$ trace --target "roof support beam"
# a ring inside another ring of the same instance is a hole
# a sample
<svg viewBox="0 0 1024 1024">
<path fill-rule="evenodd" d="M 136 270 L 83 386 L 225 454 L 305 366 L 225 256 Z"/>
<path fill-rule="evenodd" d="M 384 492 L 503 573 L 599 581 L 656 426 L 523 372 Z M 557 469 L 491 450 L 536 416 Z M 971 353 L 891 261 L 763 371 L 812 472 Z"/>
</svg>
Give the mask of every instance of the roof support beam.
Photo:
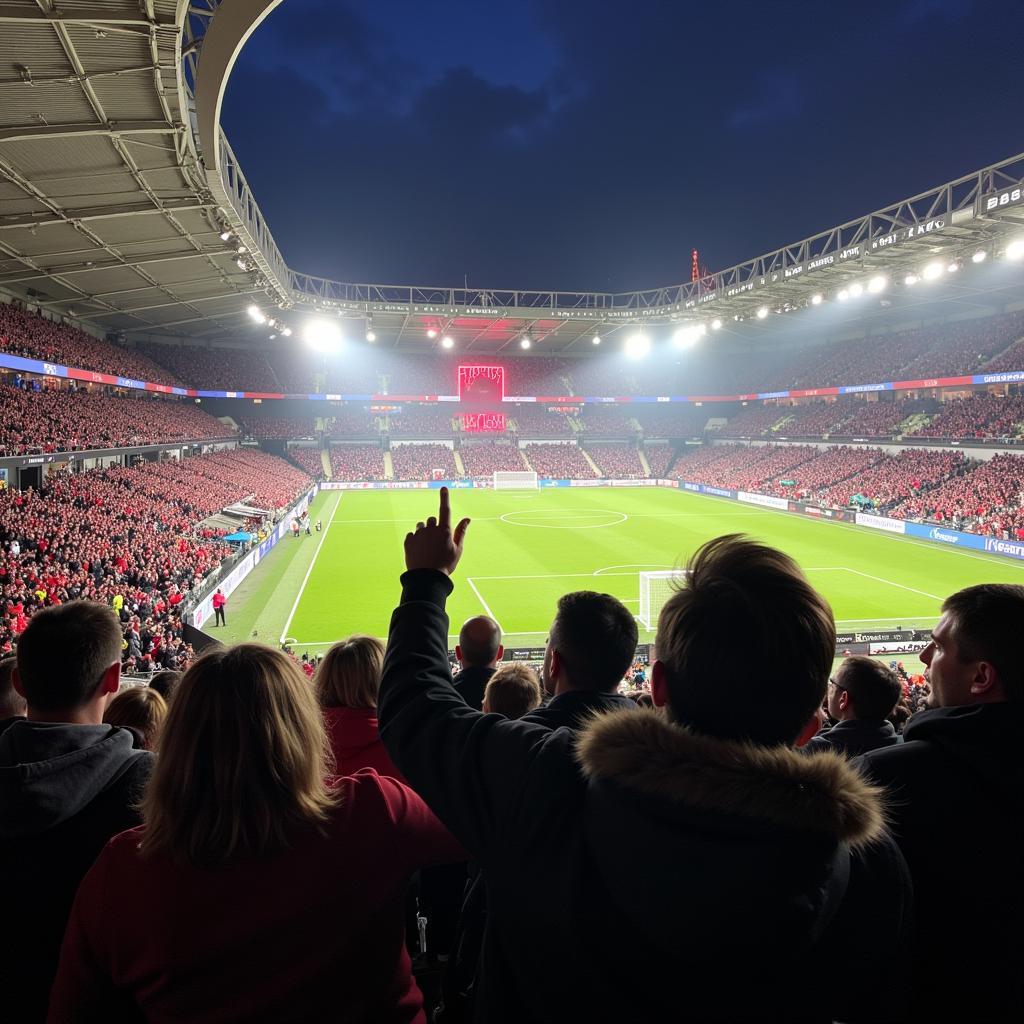
<svg viewBox="0 0 1024 1024">
<path fill-rule="evenodd" d="M 22 218 L 8 221 L 0 218 L 0 230 L 19 229 L 32 229 L 53 225 L 64 225 L 69 221 L 82 223 L 109 219 L 171 213 L 183 213 L 217 209 L 216 204 L 209 202 L 193 202 L 154 207 L 150 203 L 115 207 L 95 207 L 78 210 L 63 210 L 64 217 L 40 217 L 26 220 Z"/>
<path fill-rule="evenodd" d="M 118 138 L 128 135 L 150 134 L 173 135 L 182 130 L 182 126 L 169 124 L 161 121 L 127 121 L 122 122 L 58 125 L 38 125 L 16 128 L 0 129 L 0 143 L 5 142 L 93 136 L 107 136 Z"/>
</svg>

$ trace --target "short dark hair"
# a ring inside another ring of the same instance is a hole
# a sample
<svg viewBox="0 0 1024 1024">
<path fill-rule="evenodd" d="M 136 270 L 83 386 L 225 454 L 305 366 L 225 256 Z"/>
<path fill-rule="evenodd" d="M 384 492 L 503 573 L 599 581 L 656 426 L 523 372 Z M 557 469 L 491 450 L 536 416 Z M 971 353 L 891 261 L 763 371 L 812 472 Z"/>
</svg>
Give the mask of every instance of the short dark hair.
<svg viewBox="0 0 1024 1024">
<path fill-rule="evenodd" d="M 502 644 L 502 634 L 498 623 L 488 616 L 480 615 L 467 620 L 461 628 L 458 641 L 461 655 L 461 662 L 466 667 L 484 667 L 493 663 Z"/>
<path fill-rule="evenodd" d="M 120 662 L 123 640 L 121 625 L 111 607 L 96 602 L 77 600 L 59 606 L 43 609 L 33 615 L 18 642 L 17 657 L 19 676 L 29 707 L 46 711 L 75 708 L 87 703 L 94 694 L 105 671 Z"/>
<path fill-rule="evenodd" d="M 1021 624 L 1024 620 L 1024 586 L 1011 584 L 982 584 L 963 589 L 946 598 L 941 610 L 950 617 L 951 624 L 950 635 L 955 643 L 961 662 L 986 661 L 993 665 L 1008 701 L 1024 701 L 1024 657 L 1020 645 Z"/>
<path fill-rule="evenodd" d="M 723 739 L 746 739 L 763 745 L 792 744 L 822 702 L 835 654 L 835 625 L 830 605 L 810 584 L 791 556 L 738 534 L 721 536 L 702 545 L 689 561 L 684 583 L 661 608 L 655 649 L 666 674 L 669 710 L 673 718 L 698 732 Z"/>
<path fill-rule="evenodd" d="M 832 677 L 836 686 L 848 693 L 855 718 L 880 722 L 888 718 L 902 695 L 902 686 L 897 673 L 886 665 L 867 656 L 853 655 L 845 658 L 836 669 Z"/>
<path fill-rule="evenodd" d="M 541 691 L 539 679 L 536 672 L 528 665 L 522 662 L 505 662 L 492 674 L 486 685 L 483 700 L 489 712 L 503 715 L 510 719 L 517 719 L 537 708 L 541 702 Z"/>
<path fill-rule="evenodd" d="M 14 654 L 0 658 L 0 720 L 24 716 L 27 709 L 26 701 L 15 689 L 13 683 L 13 670 L 18 662 Z"/>
<path fill-rule="evenodd" d="M 549 645 L 557 653 L 574 688 L 602 692 L 616 689 L 635 654 L 638 636 L 636 621 L 631 612 L 616 598 L 608 594 L 586 591 L 565 594 L 558 602 L 556 615 L 550 630 Z"/>
<path fill-rule="evenodd" d="M 175 691 L 183 676 L 183 672 L 175 670 L 161 670 L 153 675 L 149 683 L 149 688 L 160 694 L 169 705 Z"/>
</svg>

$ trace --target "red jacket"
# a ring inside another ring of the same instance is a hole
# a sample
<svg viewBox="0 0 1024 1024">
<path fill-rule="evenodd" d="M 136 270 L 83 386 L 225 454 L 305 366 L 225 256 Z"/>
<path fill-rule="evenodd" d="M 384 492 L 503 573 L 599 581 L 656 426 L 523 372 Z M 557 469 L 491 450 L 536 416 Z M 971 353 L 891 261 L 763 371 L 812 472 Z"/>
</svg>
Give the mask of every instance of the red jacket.
<svg viewBox="0 0 1024 1024">
<path fill-rule="evenodd" d="M 222 608 L 226 603 L 227 598 L 219 591 L 213 595 L 212 601 L 212 605 L 214 609 Z"/>
<path fill-rule="evenodd" d="M 50 1023 L 114 1019 L 133 1003 L 150 1024 L 187 1021 L 191 1024 L 268 1021 L 379 1022 L 383 1024 L 425 1024 L 421 994 L 414 980 L 404 942 L 405 882 L 417 867 L 462 860 L 466 854 L 411 789 L 371 771 L 336 781 L 343 795 L 324 836 L 312 831 L 275 858 L 237 861 L 213 867 L 183 866 L 162 857 L 143 858 L 137 850 L 142 828 L 115 835 L 81 883 L 66 931 L 48 1017 Z"/>
<path fill-rule="evenodd" d="M 397 779 L 404 782 L 404 778 L 393 763 L 379 738 L 377 714 L 376 709 L 355 709 L 339 707 L 324 708 L 324 717 L 330 743 L 335 758 L 336 770 L 339 775 L 349 775 L 366 768 L 371 768 L 381 775 Z"/>
</svg>

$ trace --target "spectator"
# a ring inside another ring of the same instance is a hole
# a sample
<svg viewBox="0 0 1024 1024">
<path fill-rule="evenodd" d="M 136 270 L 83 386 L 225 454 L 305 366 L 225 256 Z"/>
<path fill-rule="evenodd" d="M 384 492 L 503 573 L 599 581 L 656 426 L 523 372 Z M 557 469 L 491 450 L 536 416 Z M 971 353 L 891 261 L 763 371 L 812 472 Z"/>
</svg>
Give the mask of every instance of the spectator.
<svg viewBox="0 0 1024 1024">
<path fill-rule="evenodd" d="M 704 546 L 691 561 L 686 587 L 666 603 L 659 626 L 659 660 L 651 666 L 654 700 L 664 711 L 599 715 L 578 734 L 477 714 L 454 692 L 448 670 L 445 603 L 464 543 L 468 519 L 452 530 L 448 491 L 442 490 L 439 520 L 406 537 L 402 600 L 392 619 L 381 690 L 381 732 L 392 758 L 488 873 L 489 930 L 482 956 L 479 1019 L 633 1021 L 736 1019 L 830 1020 L 859 1013 L 895 996 L 905 902 L 905 866 L 884 832 L 879 794 L 836 754 L 807 758 L 788 748 L 813 727 L 835 651 L 833 613 L 788 556 L 740 538 L 720 538 Z M 854 968 L 844 991 L 826 991 L 821 979 L 840 949 Z M 609 970 L 607 950 L 625 948 L 645 972 Z M 733 641 L 742 634 L 759 653 L 757 672 Z M 615 671 L 619 679 L 631 660 L 627 655 Z M 736 985 L 737 964 L 743 964 L 744 984 Z"/>
<path fill-rule="evenodd" d="M 110 700 L 103 717 L 104 723 L 132 730 L 138 734 L 139 740 L 135 746 L 154 752 L 158 749 L 160 735 L 168 710 L 167 704 L 164 699 L 156 690 L 146 686 L 130 686 L 120 692 Z"/>
<path fill-rule="evenodd" d="M 27 719 L 12 718 L 0 724 L 0 861 L 4 877 L 17 880 L 4 897 L 6 921 L 17 922 L 17 936 L 0 962 L 5 1018 L 14 1021 L 42 1021 L 68 914 L 78 884 L 110 836 L 139 823 L 136 807 L 154 760 L 150 753 L 136 749 L 132 732 L 101 723 L 109 694 L 118 692 L 122 633 L 113 611 L 97 603 L 75 602 L 36 613 L 19 640 L 14 685 L 27 701 Z"/>
<path fill-rule="evenodd" d="M 217 588 L 212 599 L 212 604 L 215 615 L 215 626 L 226 626 L 226 619 L 225 606 L 228 600 L 220 588 Z"/>
<path fill-rule="evenodd" d="M 401 776 L 380 741 L 377 719 L 377 699 L 385 646 L 375 637 L 356 635 L 334 644 L 326 653 L 315 673 L 314 686 L 323 714 L 337 774 L 346 776 L 371 767 L 381 775 L 401 780 Z"/>
<path fill-rule="evenodd" d="M 165 702 L 169 707 L 183 675 L 181 671 L 165 670 L 154 674 L 149 683 L 149 687 L 163 697 Z"/>
<path fill-rule="evenodd" d="M 457 692 L 468 705 L 476 710 L 481 710 L 485 688 L 504 652 L 501 629 L 495 620 L 484 614 L 467 620 L 461 628 L 455 653 L 460 669 L 454 685 Z"/>
<path fill-rule="evenodd" d="M 286 654 L 253 643 L 207 653 L 186 673 L 169 714 L 163 748 L 143 804 L 144 827 L 123 834 L 107 846 L 80 887 L 70 919 L 49 1009 L 52 1024 L 117 1016 L 128 1006 L 145 1019 L 202 1022 L 262 1019 L 425 1022 L 403 939 L 404 883 L 416 866 L 457 857 L 461 852 L 418 797 L 400 783 L 368 771 L 332 783 L 327 779 L 328 745 L 317 703 L 302 673 Z"/>
<path fill-rule="evenodd" d="M 541 702 L 540 686 L 536 673 L 527 664 L 520 662 L 509 662 L 500 666 L 488 680 L 484 693 L 482 707 L 483 713 L 495 713 L 510 719 L 518 719 L 537 708 Z"/>
<path fill-rule="evenodd" d="M 812 752 L 832 749 L 853 757 L 871 750 L 896 744 L 901 740 L 889 719 L 901 696 L 902 688 L 899 678 L 893 670 L 870 657 L 853 655 L 843 659 L 830 678 L 827 693 L 827 712 L 835 724 L 810 739 L 803 749 Z"/>
<path fill-rule="evenodd" d="M 908 976 L 913 991 L 912 1020 L 1009 1022 L 1024 1019 L 1024 960 L 1021 956 L 1024 900 L 1018 878 L 992 868 L 992 857 L 1015 856 L 1021 848 L 1024 813 L 1024 774 L 1019 753 L 1024 736 L 1024 667 L 1018 636 L 1024 616 L 1024 586 L 992 583 L 963 589 L 945 600 L 942 615 L 922 656 L 932 689 L 928 709 L 916 715 L 905 728 L 903 744 L 867 754 L 860 762 L 873 779 L 889 787 L 894 832 L 913 875 L 917 923 L 914 962 Z"/>
<path fill-rule="evenodd" d="M 0 659 L 0 723 L 10 718 L 24 718 L 28 709 L 25 699 L 14 686 L 13 675 L 16 664 L 16 656 L 10 655 Z"/>
<path fill-rule="evenodd" d="M 631 613 L 613 596 L 587 591 L 566 594 L 559 600 L 555 617 L 549 632 L 542 672 L 544 686 L 551 699 L 545 706 L 525 716 L 526 721 L 554 729 L 562 727 L 579 728 L 593 713 L 636 708 L 631 698 L 618 694 L 618 686 L 635 653 L 638 635 L 636 621 Z"/>
</svg>

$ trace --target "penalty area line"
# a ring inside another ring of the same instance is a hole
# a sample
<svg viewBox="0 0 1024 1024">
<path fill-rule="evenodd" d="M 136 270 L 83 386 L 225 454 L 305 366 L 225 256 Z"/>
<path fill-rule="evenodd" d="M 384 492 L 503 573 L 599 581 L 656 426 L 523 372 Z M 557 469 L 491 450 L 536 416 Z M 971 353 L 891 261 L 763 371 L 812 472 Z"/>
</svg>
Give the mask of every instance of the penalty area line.
<svg viewBox="0 0 1024 1024">
<path fill-rule="evenodd" d="M 493 612 L 483 597 L 480 591 L 476 585 L 473 578 L 467 577 L 467 582 L 479 601 L 484 610 L 485 614 L 495 621 L 500 629 L 500 624 Z"/>
</svg>

